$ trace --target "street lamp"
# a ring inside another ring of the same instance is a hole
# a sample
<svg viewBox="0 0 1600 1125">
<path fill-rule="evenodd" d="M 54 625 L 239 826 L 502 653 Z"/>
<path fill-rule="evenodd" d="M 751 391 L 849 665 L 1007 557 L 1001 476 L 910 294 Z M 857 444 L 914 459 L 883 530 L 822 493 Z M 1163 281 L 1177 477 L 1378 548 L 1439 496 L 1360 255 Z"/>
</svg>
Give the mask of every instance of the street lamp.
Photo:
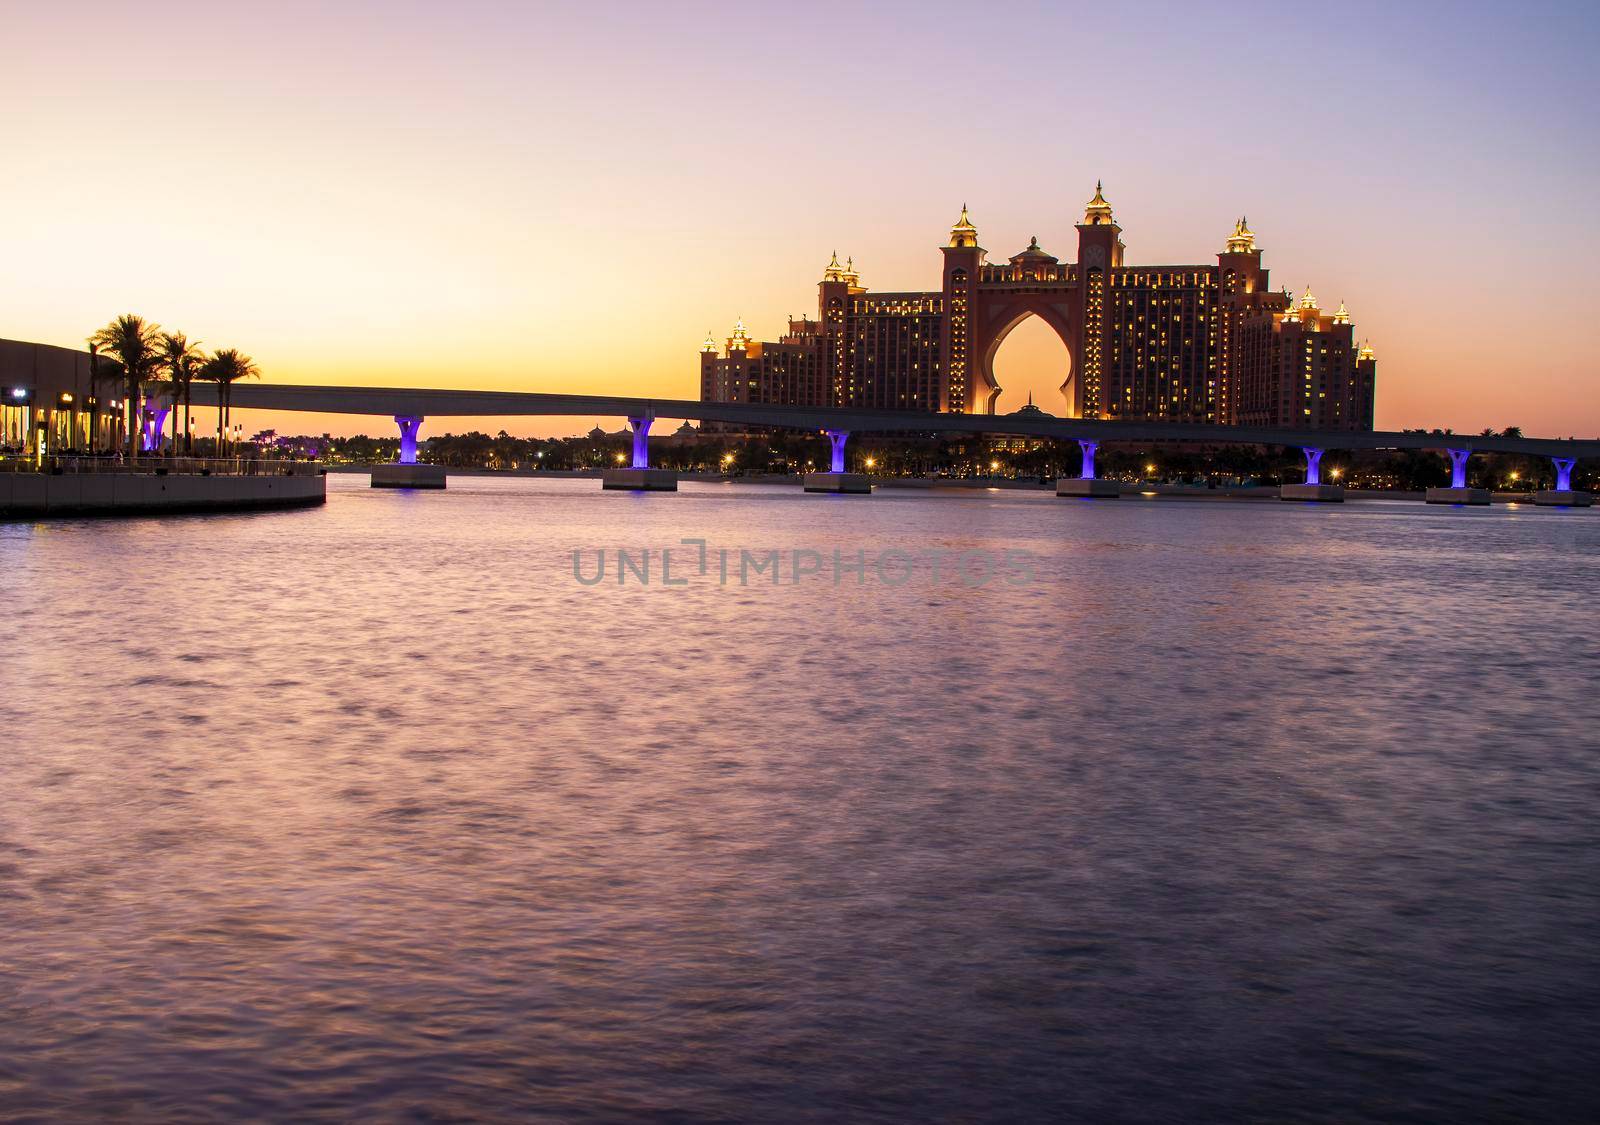
<svg viewBox="0 0 1600 1125">
<path fill-rule="evenodd" d="M 864 466 L 869 470 L 875 467 L 876 463 L 876 459 L 870 456 L 864 459 Z"/>
</svg>

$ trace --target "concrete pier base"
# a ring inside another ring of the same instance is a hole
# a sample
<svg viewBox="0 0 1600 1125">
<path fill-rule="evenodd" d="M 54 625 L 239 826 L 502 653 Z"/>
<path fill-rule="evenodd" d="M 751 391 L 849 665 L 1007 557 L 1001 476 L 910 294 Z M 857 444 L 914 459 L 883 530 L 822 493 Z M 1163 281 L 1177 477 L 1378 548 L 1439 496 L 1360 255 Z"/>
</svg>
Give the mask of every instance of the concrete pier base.
<svg viewBox="0 0 1600 1125">
<path fill-rule="evenodd" d="M 602 487 L 606 490 L 659 491 L 678 491 L 678 477 L 676 472 L 670 470 L 646 468 L 613 468 L 603 470 Z"/>
<path fill-rule="evenodd" d="M 1345 492 L 1342 486 L 1323 484 L 1295 483 L 1286 483 L 1279 486 L 1279 500 L 1288 501 L 1333 503 L 1342 503 L 1345 499 Z"/>
<path fill-rule="evenodd" d="M 804 478 L 804 491 L 809 492 L 859 494 L 870 494 L 872 490 L 871 479 L 867 474 L 842 472 L 817 472 L 806 474 Z"/>
<path fill-rule="evenodd" d="M 1461 487 L 1431 487 L 1426 490 L 1425 497 L 1426 502 L 1432 504 L 1441 504 L 1487 506 L 1491 503 L 1491 495 L 1488 489 Z"/>
<path fill-rule="evenodd" d="M 1594 502 L 1594 494 L 1587 491 L 1577 490 L 1543 490 L 1534 494 L 1534 504 L 1542 506 L 1591 507 Z"/>
<path fill-rule="evenodd" d="M 441 466 L 425 464 L 396 464 L 374 465 L 371 474 L 371 487 L 378 488 L 446 489 L 446 469 Z"/>
<path fill-rule="evenodd" d="M 0 473 L 0 519 L 29 519 L 50 516 L 103 515 L 131 515 L 286 508 L 324 504 L 326 479 L 322 474 L 266 475 L 251 476 L 176 474 L 162 476 L 130 472 L 53 475 L 29 473 Z"/>
<path fill-rule="evenodd" d="M 1112 480 L 1073 478 L 1058 478 L 1056 482 L 1056 496 L 1061 497 L 1080 497 L 1114 499 L 1120 497 L 1121 487 L 1119 482 Z"/>
</svg>

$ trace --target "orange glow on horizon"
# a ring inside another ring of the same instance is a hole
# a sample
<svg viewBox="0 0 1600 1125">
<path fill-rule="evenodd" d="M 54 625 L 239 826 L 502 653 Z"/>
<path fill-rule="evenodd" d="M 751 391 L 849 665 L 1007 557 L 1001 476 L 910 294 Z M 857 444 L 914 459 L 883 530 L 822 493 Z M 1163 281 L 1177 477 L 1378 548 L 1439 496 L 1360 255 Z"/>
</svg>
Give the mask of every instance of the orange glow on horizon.
<svg viewBox="0 0 1600 1125">
<path fill-rule="evenodd" d="M 1323 49 L 1351 65 L 1305 73 L 1295 27 L 1257 26 L 1252 67 L 1216 71 L 1235 44 L 1233 21 L 1214 12 L 1175 11 L 1155 33 L 1134 12 L 1108 11 L 1089 26 L 1053 8 L 965 13 L 960 38 L 938 7 L 861 15 L 858 50 L 818 81 L 815 34 L 782 9 L 740 9 L 745 38 L 775 44 L 759 75 L 704 52 L 725 30 L 726 11 L 639 8 L 626 27 L 588 11 L 471 4 L 472 20 L 406 6 L 375 12 L 288 3 L 295 16 L 266 23 L 248 10 L 163 0 L 135 9 L 93 1 L 70 12 L 32 5 L 8 16 L 13 63 L 0 76 L 7 175 L 0 183 L 0 214 L 11 216 L 0 261 L 0 336 L 75 347 L 113 315 L 131 310 L 205 343 L 251 353 L 268 381 L 697 397 L 701 341 L 726 339 L 742 314 L 754 341 L 778 339 L 789 315 L 814 315 L 819 267 L 837 246 L 875 291 L 935 289 L 952 219 L 967 202 L 990 261 L 1003 261 L 1036 235 L 1049 252 L 1070 259 L 1086 187 L 1104 177 L 1132 264 L 1212 261 L 1245 214 L 1274 286 L 1348 301 L 1357 337 L 1378 349 L 1378 428 L 1519 426 L 1537 436 L 1600 436 L 1588 323 L 1600 218 L 1589 204 L 1589 158 L 1573 148 L 1592 83 L 1580 47 L 1593 40 L 1583 12 L 1549 12 L 1533 30 L 1512 11 L 1462 13 L 1452 28 L 1395 16 L 1375 38 L 1359 19 L 1325 27 Z M 1047 328 L 1030 319 L 1002 347 L 1003 412 L 1034 402 L 1059 415 L 1063 352 Z M 982 93 L 933 110 L 951 68 L 978 56 L 1038 69 L 1039 79 L 1014 96 Z M 1265 88 L 1292 88 L 1315 121 L 1308 134 L 1218 130 Z M 387 434 L 387 419 L 250 413 L 247 430 Z M 852 153 L 848 192 L 836 190 L 834 161 L 797 150 L 793 139 L 823 119 L 835 123 L 835 147 Z M 546 436 L 616 419 L 485 419 L 476 428 Z M 1105 114 L 1070 116 L 1084 82 L 1119 91 Z M 704 156 L 706 137 L 738 137 L 738 175 Z M 1085 63 L 1071 82 L 1055 75 L 1053 49 L 1070 37 Z M 182 77 L 126 69 L 128 58 L 183 57 Z M 1119 45 L 1141 40 L 1146 78 L 1129 84 Z M 982 157 L 951 156 L 950 136 L 983 136 Z M 1537 205 L 1507 219 L 1508 165 L 1517 194 Z M 465 420 L 429 419 L 425 433 L 458 432 Z M 1447 277 L 1450 304 L 1418 306 Z"/>
</svg>

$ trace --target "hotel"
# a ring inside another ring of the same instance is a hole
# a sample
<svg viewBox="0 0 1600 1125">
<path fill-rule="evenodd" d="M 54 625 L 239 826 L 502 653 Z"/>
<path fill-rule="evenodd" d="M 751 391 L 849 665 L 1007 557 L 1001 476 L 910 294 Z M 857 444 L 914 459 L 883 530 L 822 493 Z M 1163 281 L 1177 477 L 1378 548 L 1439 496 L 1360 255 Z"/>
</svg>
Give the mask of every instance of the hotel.
<svg viewBox="0 0 1600 1125">
<path fill-rule="evenodd" d="M 1237 222 L 1213 265 L 1130 265 L 1111 206 L 1098 185 L 1077 230 L 1076 261 L 1063 262 L 1034 240 L 1002 265 L 989 261 L 965 206 L 943 249 L 941 287 L 931 292 L 872 292 L 851 261 L 830 260 L 818 285 L 818 316 L 789 321 L 788 331 L 775 343 L 750 340 L 742 320 L 720 346 L 709 335 L 700 352 L 701 400 L 989 414 L 1000 394 L 993 359 L 1012 328 L 1036 315 L 1058 334 L 1071 358 L 1060 387 L 1069 417 L 1351 430 L 1372 429 L 1375 375 L 1374 351 L 1357 343 L 1348 310 L 1324 311 L 1309 289 L 1299 298 L 1270 290 L 1261 252 L 1244 218 Z"/>
</svg>

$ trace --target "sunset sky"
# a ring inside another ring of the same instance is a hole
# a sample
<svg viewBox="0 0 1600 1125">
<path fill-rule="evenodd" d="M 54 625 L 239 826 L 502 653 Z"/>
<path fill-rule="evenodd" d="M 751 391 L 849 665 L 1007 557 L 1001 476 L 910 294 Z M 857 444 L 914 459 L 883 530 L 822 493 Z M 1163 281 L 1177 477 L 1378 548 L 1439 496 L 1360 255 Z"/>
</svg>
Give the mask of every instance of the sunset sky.
<svg viewBox="0 0 1600 1125">
<path fill-rule="evenodd" d="M 1102 178 L 1133 263 L 1211 262 L 1238 215 L 1247 214 L 1274 283 L 1346 304 L 1379 358 L 1378 427 L 1521 425 L 1529 434 L 1600 436 L 1594 311 L 1600 294 L 1600 4 L 935 4 L 91 3 L 0 1 L 6 47 L 0 90 L 0 336 L 76 346 L 98 325 L 126 310 L 255 356 L 267 380 L 697 396 L 697 349 L 708 327 L 721 339 L 741 314 L 756 338 L 775 339 L 787 315 L 815 311 L 815 285 L 832 249 L 853 256 L 869 289 L 935 288 L 942 244 L 964 200 L 993 259 L 1004 260 L 1037 235 L 1045 249 L 1070 259 L 1084 202 Z M 1031 391 L 1050 410 L 1063 350 L 1045 328 L 1028 321 L 1000 354 L 1005 411 Z M 250 419 L 289 432 L 390 432 L 374 419 L 279 415 Z M 540 435 L 574 431 L 573 421 L 520 419 L 474 424 Z M 423 435 L 471 424 L 440 418 Z"/>
</svg>

